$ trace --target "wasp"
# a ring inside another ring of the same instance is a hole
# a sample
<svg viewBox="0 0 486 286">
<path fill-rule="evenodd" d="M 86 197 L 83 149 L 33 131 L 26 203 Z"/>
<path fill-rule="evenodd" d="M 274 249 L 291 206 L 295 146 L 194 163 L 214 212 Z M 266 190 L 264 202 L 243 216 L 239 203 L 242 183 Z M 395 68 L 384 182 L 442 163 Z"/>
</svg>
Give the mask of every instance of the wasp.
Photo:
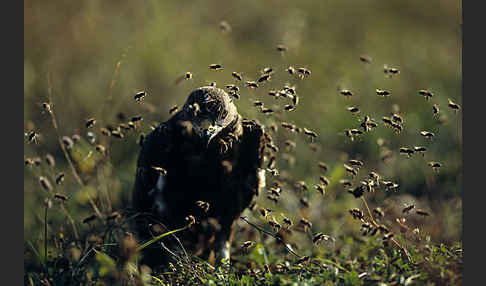
<svg viewBox="0 0 486 286">
<path fill-rule="evenodd" d="M 460 111 L 460 106 L 452 101 L 451 99 L 448 99 L 448 106 L 454 110 L 456 113 L 459 109 Z"/>
<path fill-rule="evenodd" d="M 264 107 L 261 107 L 261 112 L 265 114 L 272 114 L 274 112 L 273 109 Z"/>
<path fill-rule="evenodd" d="M 372 170 L 369 174 L 370 179 L 374 180 L 375 185 L 379 186 L 380 177 L 379 174 L 373 171 Z"/>
<path fill-rule="evenodd" d="M 137 116 L 133 116 L 131 119 L 131 122 L 135 122 L 133 123 L 143 120 L 143 117 L 140 115 L 135 115 Z"/>
<path fill-rule="evenodd" d="M 267 165 L 268 166 L 266 167 L 271 169 L 275 167 L 276 158 L 277 157 L 273 156 L 272 157 L 271 156 Z"/>
<path fill-rule="evenodd" d="M 37 140 L 39 136 L 39 132 L 38 134 L 37 132 L 33 130 L 27 133 L 24 134 L 27 136 L 29 142 L 32 142 L 37 143 Z"/>
<path fill-rule="evenodd" d="M 254 81 L 246 81 L 246 83 L 247 87 L 252 88 L 257 88 L 259 87 L 257 83 Z"/>
<path fill-rule="evenodd" d="M 356 176 L 358 172 L 357 171 L 357 170 L 350 166 L 346 164 L 343 164 L 347 172 L 354 176 Z"/>
<path fill-rule="evenodd" d="M 324 234 L 320 232 L 319 232 L 314 235 L 312 240 L 314 244 L 318 244 L 324 240 L 329 240 L 330 237 L 329 236 Z"/>
<path fill-rule="evenodd" d="M 305 134 L 312 138 L 316 138 L 318 136 L 317 133 L 306 128 L 304 128 L 304 134 Z"/>
<path fill-rule="evenodd" d="M 330 182 L 328 178 L 324 176 L 321 175 L 319 178 L 319 179 L 322 183 L 324 186 L 328 186 Z"/>
<path fill-rule="evenodd" d="M 433 137 L 434 137 L 435 134 L 431 132 L 427 131 L 421 131 L 420 134 L 425 137 L 425 138 L 430 139 Z"/>
<path fill-rule="evenodd" d="M 265 67 L 261 72 L 261 73 L 266 74 L 272 74 L 273 72 L 273 68 L 269 67 Z"/>
<path fill-rule="evenodd" d="M 391 126 L 393 123 L 392 119 L 391 119 L 388 117 L 383 117 L 382 120 L 385 124 L 387 126 Z"/>
<path fill-rule="evenodd" d="M 388 244 L 388 241 L 392 239 L 394 235 L 393 233 L 389 232 L 390 233 L 386 233 L 383 237 L 383 239 L 382 239 L 385 246 L 389 245 Z"/>
<path fill-rule="evenodd" d="M 121 214 L 117 211 L 112 212 L 110 215 L 109 215 L 106 217 L 107 221 L 115 220 L 116 219 L 121 217 Z"/>
<path fill-rule="evenodd" d="M 99 129 L 101 130 L 100 131 L 102 135 L 106 136 L 110 136 L 111 134 L 111 133 L 107 128 L 103 127 Z"/>
<path fill-rule="evenodd" d="M 272 217 L 272 219 L 268 221 L 268 222 L 273 229 L 274 232 L 278 232 L 281 228 L 281 225 L 276 221 L 275 217 Z"/>
<path fill-rule="evenodd" d="M 284 214 L 281 214 L 283 218 L 283 223 L 286 228 L 286 229 L 290 228 L 293 224 L 291 220 L 283 215 Z"/>
<path fill-rule="evenodd" d="M 320 185 L 316 185 L 314 186 L 317 191 L 323 196 L 325 195 L 325 190 L 324 186 Z"/>
<path fill-rule="evenodd" d="M 406 147 L 401 147 L 399 150 L 400 153 L 406 154 L 409 158 L 413 155 L 414 151 L 413 149 Z"/>
<path fill-rule="evenodd" d="M 119 126 L 119 128 L 124 130 L 125 131 L 131 130 L 132 128 L 130 125 L 122 123 L 120 123 Z"/>
<path fill-rule="evenodd" d="M 286 70 L 288 73 L 292 75 L 295 74 L 295 68 L 291 66 L 289 66 Z"/>
<path fill-rule="evenodd" d="M 281 122 L 281 126 L 284 128 L 292 130 L 295 129 L 295 126 L 292 124 L 285 122 Z"/>
<path fill-rule="evenodd" d="M 351 129 L 349 130 L 352 136 L 353 135 L 362 135 L 363 133 L 363 131 L 356 129 Z"/>
<path fill-rule="evenodd" d="M 385 64 L 384 68 L 384 72 L 385 74 L 389 74 L 389 76 L 395 75 L 400 73 L 400 71 L 396 68 L 392 68 L 394 67 L 388 68 Z"/>
<path fill-rule="evenodd" d="M 296 264 L 299 264 L 307 262 L 311 259 L 310 258 L 309 256 L 303 256 L 303 257 L 298 259 L 296 262 Z"/>
<path fill-rule="evenodd" d="M 247 241 L 243 243 L 241 247 L 243 249 L 246 251 L 248 251 L 248 249 L 254 246 L 254 242 L 252 241 Z"/>
<path fill-rule="evenodd" d="M 417 209 L 416 212 L 418 215 L 424 216 L 428 216 L 431 215 L 427 212 L 421 209 Z"/>
<path fill-rule="evenodd" d="M 218 64 L 211 64 L 210 66 L 209 64 L 209 69 L 217 71 L 217 70 L 221 70 L 223 67 L 222 65 Z"/>
<path fill-rule="evenodd" d="M 407 214 L 413 209 L 415 208 L 415 205 L 411 204 L 402 209 L 402 213 Z"/>
<path fill-rule="evenodd" d="M 298 105 L 299 103 L 299 97 L 295 94 L 293 95 L 292 96 L 292 100 L 294 107 Z"/>
<path fill-rule="evenodd" d="M 71 137 L 74 142 L 78 142 L 82 139 L 81 138 L 79 134 L 75 134 L 71 136 Z"/>
<path fill-rule="evenodd" d="M 378 207 L 373 209 L 373 213 L 379 217 L 384 217 L 384 211 L 380 208 Z"/>
<path fill-rule="evenodd" d="M 231 32 L 232 29 L 230 24 L 226 21 L 225 22 L 224 20 L 220 22 L 219 25 L 220 28 L 223 33 Z"/>
<path fill-rule="evenodd" d="M 52 191 L 52 186 L 50 182 L 46 177 L 40 176 L 39 178 L 39 182 L 43 189 L 47 191 Z"/>
<path fill-rule="evenodd" d="M 241 80 L 243 79 L 241 74 L 237 72 L 232 72 L 232 76 L 239 81 L 243 81 Z"/>
<path fill-rule="evenodd" d="M 288 104 L 284 106 L 284 110 L 287 111 L 291 111 L 295 110 L 295 106 L 294 105 L 290 105 Z"/>
<path fill-rule="evenodd" d="M 67 201 L 68 197 L 62 194 L 58 193 L 57 192 L 54 196 L 54 198 L 59 200 L 66 201 Z"/>
<path fill-rule="evenodd" d="M 90 216 L 85 218 L 82 222 L 84 223 L 88 223 L 96 219 L 98 217 L 94 214 Z"/>
<path fill-rule="evenodd" d="M 124 138 L 124 134 L 122 133 L 118 130 L 112 130 L 111 133 L 111 135 L 117 138 L 122 139 Z"/>
<path fill-rule="evenodd" d="M 401 124 L 403 124 L 403 118 L 398 114 L 394 113 L 392 116 L 392 121 L 397 122 Z"/>
<path fill-rule="evenodd" d="M 348 161 L 350 162 L 349 163 L 350 165 L 358 167 L 358 168 L 363 166 L 365 164 L 362 161 L 353 159 Z"/>
<path fill-rule="evenodd" d="M 371 57 L 364 55 L 362 56 L 360 56 L 360 61 L 366 63 L 371 63 L 372 59 Z"/>
<path fill-rule="evenodd" d="M 443 165 L 441 163 L 433 161 L 429 161 L 431 162 L 428 162 L 428 164 L 431 168 L 432 167 L 433 170 L 438 173 L 439 172 L 439 168 Z"/>
<path fill-rule="evenodd" d="M 304 225 L 305 229 L 306 228 L 308 227 L 309 229 L 312 228 L 312 223 L 308 220 L 304 218 L 301 218 L 300 220 L 300 224 Z M 306 232 L 306 229 L 305 230 Z"/>
<path fill-rule="evenodd" d="M 307 185 L 306 185 L 305 181 L 299 181 L 295 183 L 295 187 L 298 189 L 302 189 L 303 191 L 307 191 L 308 189 Z"/>
<path fill-rule="evenodd" d="M 361 210 L 357 208 L 353 208 L 349 210 L 349 212 L 353 217 L 355 219 L 362 220 L 364 218 L 364 214 L 363 214 L 362 210 Z"/>
<path fill-rule="evenodd" d="M 146 91 L 140 91 L 136 93 L 134 97 L 134 101 L 135 100 L 139 102 L 143 101 L 143 100 L 147 94 Z"/>
<path fill-rule="evenodd" d="M 283 52 L 284 52 L 288 50 L 287 46 L 283 45 L 284 44 L 280 44 L 278 45 L 277 45 L 276 49 L 278 50 L 276 51 Z"/>
<path fill-rule="evenodd" d="M 423 97 L 427 100 L 428 100 L 433 97 L 434 94 L 430 91 L 426 89 L 423 89 L 418 91 L 419 95 L 425 96 Z"/>
<path fill-rule="evenodd" d="M 105 155 L 106 151 L 106 149 L 103 145 L 99 144 L 95 146 L 95 148 L 97 152 L 101 153 L 101 154 Z"/>
<path fill-rule="evenodd" d="M 74 144 L 73 140 L 69 137 L 67 136 L 63 136 L 62 139 L 63 144 L 64 144 L 67 149 L 71 149 L 74 145 Z"/>
<path fill-rule="evenodd" d="M 53 167 L 55 166 L 55 161 L 54 157 L 50 154 L 46 154 L 45 159 L 46 163 L 50 166 Z"/>
<path fill-rule="evenodd" d="M 239 87 L 235 86 L 237 85 L 232 84 L 228 84 L 227 86 L 226 84 L 226 88 L 230 91 L 237 92 L 239 92 Z"/>
<path fill-rule="evenodd" d="M 381 96 L 386 97 L 390 96 L 392 94 L 389 91 L 380 89 L 377 88 L 376 90 L 376 94 Z"/>
<path fill-rule="evenodd" d="M 161 167 L 155 166 L 150 167 L 164 176 L 167 176 L 167 170 Z"/>
<path fill-rule="evenodd" d="M 401 125 L 398 123 L 392 122 L 391 126 L 395 131 L 398 134 L 400 134 L 403 129 L 402 125 Z"/>
<path fill-rule="evenodd" d="M 33 159 L 29 158 L 26 158 L 25 160 L 25 164 L 26 166 L 30 165 L 30 166 L 34 165 L 34 163 Z"/>
<path fill-rule="evenodd" d="M 433 114 L 436 115 L 439 113 L 440 109 L 439 110 L 439 105 L 437 104 L 435 104 L 432 106 L 433 110 Z"/>
<path fill-rule="evenodd" d="M 202 201 L 198 200 L 197 202 L 196 200 L 196 205 L 200 208 L 206 213 L 209 211 L 210 205 L 209 203 Z"/>
<path fill-rule="evenodd" d="M 423 154 L 427 151 L 426 147 L 420 146 L 414 146 L 414 151 L 417 152 L 421 153 L 423 157 L 425 155 Z"/>
<path fill-rule="evenodd" d="M 346 109 L 350 112 L 354 114 L 356 114 L 360 112 L 359 108 L 357 107 L 351 106 L 353 107 L 349 107 Z"/>
<path fill-rule="evenodd" d="M 188 223 L 188 226 L 191 226 L 196 223 L 195 217 L 192 215 L 188 215 L 190 216 L 186 216 L 185 219 Z"/>
<path fill-rule="evenodd" d="M 169 110 L 169 114 L 171 115 L 178 111 L 178 107 L 179 106 L 176 105 L 172 106 Z"/>
<path fill-rule="evenodd" d="M 321 161 L 317 163 L 319 164 L 318 165 L 321 170 L 325 172 L 327 172 L 329 168 L 327 164 Z"/>
<path fill-rule="evenodd" d="M 348 97 L 352 96 L 353 94 L 350 90 L 346 89 L 342 89 L 340 92 L 341 95 Z"/>
<path fill-rule="evenodd" d="M 228 142 L 221 138 L 219 138 L 217 142 L 219 143 L 220 147 L 220 153 L 222 154 L 226 153 L 229 149 L 228 145 L 232 144 L 230 143 L 232 142 Z"/>
<path fill-rule="evenodd" d="M 260 210 L 260 214 L 265 218 L 269 217 L 268 216 L 272 211 L 271 209 L 265 208 L 261 208 Z"/>
<path fill-rule="evenodd" d="M 383 182 L 388 189 L 398 189 L 399 185 L 390 181 L 383 181 Z"/>
<path fill-rule="evenodd" d="M 273 195 L 267 195 L 267 199 L 268 199 L 274 202 L 274 203 L 278 203 L 278 197 Z"/>
<path fill-rule="evenodd" d="M 353 189 L 349 189 L 348 192 L 348 193 L 352 194 L 355 198 L 361 198 L 359 197 L 363 196 L 365 187 L 363 185 L 359 185 L 361 186 L 358 186 Z"/>
<path fill-rule="evenodd" d="M 62 173 L 59 173 L 55 180 L 56 184 L 58 185 L 62 184 L 62 181 L 63 183 L 65 177 L 64 173 L 60 172 Z"/>
<path fill-rule="evenodd" d="M 42 160 L 38 157 L 37 157 L 33 159 L 33 164 L 38 167 L 39 166 L 41 165 Z"/>
<path fill-rule="evenodd" d="M 268 192 L 268 193 L 278 197 L 281 195 L 281 188 L 277 187 L 272 187 Z"/>
<path fill-rule="evenodd" d="M 341 184 L 345 187 L 351 187 L 352 185 L 351 181 L 347 179 L 342 179 L 338 182 Z"/>
<path fill-rule="evenodd" d="M 286 84 L 283 89 L 283 92 L 287 94 L 294 95 L 296 94 L 296 87 L 294 86 L 290 86 L 287 84 Z"/>
<path fill-rule="evenodd" d="M 43 112 L 52 113 L 52 109 L 50 104 L 48 102 L 44 102 L 40 104 L 42 105 L 41 106 L 43 110 Z"/>
<path fill-rule="evenodd" d="M 306 77 L 307 75 L 307 77 L 311 75 L 311 71 L 308 69 L 303 67 L 299 67 L 301 68 L 298 68 L 298 71 L 301 77 L 302 78 Z"/>
</svg>

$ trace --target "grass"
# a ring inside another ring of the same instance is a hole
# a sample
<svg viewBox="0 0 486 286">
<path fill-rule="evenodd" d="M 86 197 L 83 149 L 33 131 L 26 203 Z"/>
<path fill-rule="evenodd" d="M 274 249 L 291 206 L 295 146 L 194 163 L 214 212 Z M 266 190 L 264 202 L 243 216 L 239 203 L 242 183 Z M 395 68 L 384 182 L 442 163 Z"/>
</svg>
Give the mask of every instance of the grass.
<svg viewBox="0 0 486 286">
<path fill-rule="evenodd" d="M 85 1 L 79 3 L 48 5 L 26 1 L 24 22 L 24 131 L 26 135 L 24 150 L 24 265 L 26 285 L 456 285 L 462 285 L 462 111 L 451 108 L 447 99 L 462 105 L 461 42 L 457 3 L 444 4 L 437 1 L 397 3 L 341 1 L 337 2 L 283 1 L 276 10 L 273 1 L 183 3 L 174 1 L 142 3 L 120 3 Z M 169 110 L 175 105 L 181 106 L 191 90 L 214 81 L 220 87 L 235 83 L 240 89 L 240 99 L 234 99 L 241 115 L 261 121 L 266 127 L 279 151 L 274 153 L 279 176 L 267 172 L 267 189 L 261 191 L 254 208 L 245 210 L 236 226 L 236 235 L 231 247 L 231 261 L 216 267 L 188 254 L 175 253 L 175 261 L 167 271 L 158 274 L 139 264 L 141 247 L 155 247 L 164 253 L 163 238 L 186 230 L 177 229 L 148 241 L 135 241 L 130 224 L 137 214 L 130 209 L 130 194 L 134 179 L 139 137 L 149 133 L 152 126 L 169 118 Z M 294 111 L 283 111 L 284 106 L 293 103 L 291 98 L 268 96 L 268 90 L 280 90 L 293 85 L 300 100 Z M 271 67 L 275 70 L 270 79 L 253 89 L 246 87 L 245 80 L 258 80 L 264 67 Z M 361 134 L 347 135 L 346 130 L 361 129 L 366 116 L 378 125 Z M 290 66 L 307 68 L 311 74 L 303 78 L 285 71 Z M 267 192 L 278 183 L 282 191 L 276 202 L 267 198 Z M 257 100 L 277 112 L 265 115 L 253 103 Z M 384 123 L 383 117 L 392 118 L 393 113 L 402 117 L 403 123 Z M 426 152 L 402 153 L 399 148 L 411 148 L 425 146 Z M 140 89 L 148 92 L 142 102 L 135 101 L 133 97 Z M 399 69 L 399 74 L 384 73 L 384 65 Z M 391 96 L 377 96 L 376 89 L 391 91 Z M 419 92 L 425 88 L 434 95 L 428 100 Z M 222 64 L 222 71 L 209 70 L 209 64 Z M 230 26 L 232 30 L 221 30 L 219 23 L 224 20 Z M 130 118 L 137 115 L 144 119 L 129 126 Z M 242 73 L 243 81 L 235 81 L 231 72 Z M 274 210 L 266 218 L 260 213 L 265 207 Z M 86 127 L 87 118 L 97 119 L 93 127 Z M 432 139 L 425 138 L 420 131 L 434 132 Z M 192 79 L 179 80 L 187 71 L 192 73 Z M 285 53 L 276 50 L 281 43 L 289 49 Z M 285 128 L 281 122 L 293 123 L 297 128 Z M 342 89 L 349 89 L 353 96 L 342 96 Z M 439 104 L 439 114 L 433 114 L 433 104 Z M 440 168 L 432 168 L 428 162 L 440 162 Z M 359 113 L 350 113 L 350 106 L 359 107 Z M 360 60 L 360 55 L 372 58 L 369 63 Z M 285 218 L 293 222 L 288 232 Z M 247 240 L 252 242 L 249 248 L 241 247 Z M 323 194 L 316 190 L 315 185 L 322 185 Z M 123 133 L 118 138 L 110 129 Z M 322 161 L 328 168 L 318 167 Z"/>
</svg>

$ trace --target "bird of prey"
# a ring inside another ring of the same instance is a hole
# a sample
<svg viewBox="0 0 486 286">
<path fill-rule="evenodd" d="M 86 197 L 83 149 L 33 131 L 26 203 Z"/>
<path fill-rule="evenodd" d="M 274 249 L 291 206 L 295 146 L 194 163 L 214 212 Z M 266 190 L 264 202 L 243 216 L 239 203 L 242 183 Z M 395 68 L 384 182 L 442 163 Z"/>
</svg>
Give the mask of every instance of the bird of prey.
<svg viewBox="0 0 486 286">
<path fill-rule="evenodd" d="M 228 94 L 220 88 L 205 86 L 192 91 L 182 109 L 146 136 L 139 154 L 132 199 L 134 209 L 139 213 L 135 225 L 140 240 L 147 240 L 154 237 L 154 226 L 163 226 L 163 232 L 187 225 L 187 217 L 192 215 L 197 223 L 187 231 L 177 234 L 179 241 L 170 243 L 164 238 L 163 243 L 172 247 L 182 245 L 184 250 L 204 259 L 214 258 L 218 264 L 223 258 L 229 259 L 234 226 L 236 221 L 261 188 L 265 187 L 264 155 L 266 139 L 264 127 L 254 120 L 243 119 Z M 143 252 L 142 263 L 154 268 L 166 264 L 170 259 L 169 251 L 163 251 L 159 243 Z"/>
</svg>

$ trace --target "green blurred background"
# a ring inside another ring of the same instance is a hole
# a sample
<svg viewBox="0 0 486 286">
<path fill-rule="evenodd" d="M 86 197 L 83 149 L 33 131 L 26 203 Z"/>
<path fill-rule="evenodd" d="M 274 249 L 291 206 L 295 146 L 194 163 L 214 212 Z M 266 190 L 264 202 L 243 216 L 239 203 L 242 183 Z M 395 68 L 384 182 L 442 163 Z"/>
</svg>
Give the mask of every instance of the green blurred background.
<svg viewBox="0 0 486 286">
<path fill-rule="evenodd" d="M 316 229 L 341 239 L 345 234 L 359 233 L 359 226 L 353 222 L 346 209 L 361 206 L 337 181 L 346 177 L 342 166 L 349 159 L 362 159 L 366 166 L 360 170 L 360 177 L 366 176 L 370 170 L 376 170 L 383 178 L 399 183 L 400 189 L 395 193 L 381 191 L 367 195 L 372 206 L 382 207 L 393 222 L 405 204 L 411 202 L 432 213 L 428 218 L 409 217 L 409 222 L 436 241 L 447 242 L 462 240 L 462 112 L 455 113 L 446 106 L 448 98 L 462 105 L 461 40 L 461 12 L 458 1 L 278 1 L 274 0 L 218 1 L 24 1 L 24 123 L 26 131 L 34 129 L 41 134 L 38 144 L 25 144 L 24 157 L 42 157 L 48 153 L 53 154 L 57 162 L 54 170 L 44 164 L 36 168 L 24 168 L 24 233 L 27 240 L 38 241 L 42 234 L 43 201 L 46 195 L 38 183 L 38 175 L 52 176 L 64 170 L 66 182 L 55 190 L 70 196 L 66 206 L 81 230 L 87 227 L 80 221 L 92 213 L 85 195 L 90 193 L 105 212 L 126 208 L 133 181 L 138 150 L 138 132 L 128 133 L 123 140 L 102 138 L 109 149 L 110 162 L 90 173 L 81 173 L 87 185 L 82 189 L 75 183 L 59 146 L 48 114 L 41 112 L 41 103 L 48 100 L 48 73 L 51 78 L 52 98 L 61 136 L 78 134 L 85 138 L 87 131 L 95 132 L 100 139 L 99 127 L 119 124 L 117 114 L 121 112 L 128 117 L 139 114 L 144 116 L 141 132 L 148 133 L 151 122 L 168 120 L 170 106 L 183 104 L 191 90 L 214 81 L 220 87 L 234 82 L 230 72 L 242 72 L 245 79 L 256 80 L 261 69 L 268 66 L 277 70 L 270 81 L 256 91 L 241 87 L 241 99 L 236 103 L 242 116 L 258 119 L 266 125 L 279 124 L 278 116 L 264 116 L 251 103 L 258 98 L 270 107 L 283 103 L 266 95 L 267 90 L 281 88 L 286 83 L 296 86 L 301 102 L 295 111 L 283 114 L 280 119 L 317 131 L 316 152 L 309 149 L 309 140 L 302 135 L 290 135 L 281 129 L 273 136 L 282 144 L 278 164 L 281 174 L 295 181 L 305 180 L 311 190 L 300 194 L 290 186 L 285 189 L 278 207 L 261 195 L 258 206 L 277 208 L 297 221 L 302 216 L 310 218 Z M 349 105 L 361 108 L 360 116 L 369 115 L 379 123 L 379 128 L 351 142 L 344 134 L 344 129 L 359 128 L 359 118 L 345 110 Z M 331 167 L 327 174 L 332 183 L 323 199 L 312 189 L 320 177 L 317 161 L 324 161 Z M 382 125 L 381 118 L 398 110 L 405 120 L 405 130 L 399 135 Z M 401 146 L 423 145 L 429 149 L 424 158 L 418 154 L 409 159 L 397 152 Z M 57 207 L 50 214 L 52 228 L 66 231 L 65 216 Z M 310 68 L 312 75 L 304 80 L 290 76 L 283 70 L 289 66 Z M 386 147 L 393 151 L 394 157 L 385 163 L 379 158 L 383 148 L 376 143 L 379 138 L 384 139 Z M 132 97 L 138 90 L 147 90 L 145 104 L 136 104 Z M 399 75 L 387 79 L 383 71 L 384 65 L 399 68 Z M 287 153 L 282 142 L 289 138 L 297 142 L 297 150 Z M 419 89 L 430 89 L 435 95 L 429 102 L 417 94 Z M 376 96 L 375 88 L 392 90 L 392 96 L 386 99 Z M 98 123 L 93 130 L 87 130 L 83 124 L 88 117 L 95 117 Z M 427 161 L 439 161 L 444 165 L 436 175 L 428 165 Z M 81 155 L 95 147 L 84 141 L 76 147 Z M 435 132 L 434 140 L 428 141 L 418 134 L 422 129 Z M 176 79 L 188 71 L 193 72 L 193 79 L 175 84 Z M 299 199 L 304 195 L 311 203 L 310 209 L 299 209 Z M 432 114 L 432 103 L 441 105 L 440 120 Z M 351 89 L 354 94 L 349 100 L 338 93 L 343 88 Z M 223 64 L 224 70 L 216 72 L 207 69 L 213 63 Z M 285 44 L 289 49 L 283 55 L 275 50 L 278 44 Z M 220 24 L 224 20 L 230 25 L 231 31 L 221 31 Z M 359 61 L 362 54 L 373 58 L 369 64 Z M 295 156 L 295 165 L 290 166 L 284 156 Z M 95 155 L 92 164 L 101 164 Z"/>
</svg>

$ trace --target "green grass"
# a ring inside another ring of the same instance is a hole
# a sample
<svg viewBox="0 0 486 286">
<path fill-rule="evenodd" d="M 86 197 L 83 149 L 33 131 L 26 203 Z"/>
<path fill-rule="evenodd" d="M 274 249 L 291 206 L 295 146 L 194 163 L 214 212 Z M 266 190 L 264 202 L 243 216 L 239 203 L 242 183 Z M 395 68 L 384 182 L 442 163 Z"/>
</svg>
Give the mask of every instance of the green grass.
<svg viewBox="0 0 486 286">
<path fill-rule="evenodd" d="M 456 2 L 428 1 L 385 2 L 381 1 L 251 1 L 147 1 L 143 2 L 93 1 L 40 3 L 26 0 L 24 11 L 24 132 L 34 131 L 39 134 L 34 143 L 25 138 L 24 160 L 33 159 L 24 169 L 24 266 L 27 285 L 82 285 L 462 285 L 462 110 L 456 112 L 448 106 L 448 98 L 462 105 L 461 41 L 460 8 Z M 153 273 L 137 264 L 140 258 L 137 249 L 149 241 L 134 242 L 130 225 L 135 215 L 129 208 L 139 146 L 136 140 L 151 131 L 150 126 L 168 119 L 171 106 L 183 104 L 191 90 L 211 82 L 222 88 L 233 82 L 240 87 L 240 99 L 235 101 L 239 112 L 245 117 L 259 120 L 270 131 L 273 124 L 279 129 L 270 133 L 279 149 L 276 164 L 281 176 L 273 177 L 267 172 L 267 190 L 279 180 L 283 191 L 277 204 L 268 200 L 266 190 L 262 190 L 254 210 L 242 213 L 249 221 L 266 231 L 273 233 L 272 227 L 260 213 L 260 208 L 271 208 L 277 222 L 283 226 L 283 214 L 294 223 L 284 238 L 296 255 L 291 253 L 273 237 L 240 220 L 231 250 L 232 262 L 216 268 L 194 257 L 184 255 L 166 273 Z M 252 105 L 259 99 L 267 107 L 279 110 L 292 100 L 267 96 L 269 90 L 282 88 L 287 84 L 295 87 L 301 101 L 294 111 L 265 115 Z M 380 174 L 381 184 L 356 199 L 340 181 L 350 179 L 355 189 L 372 171 Z M 103 135 L 102 127 L 125 125 L 136 114 L 144 118 L 121 139 Z M 379 126 L 352 140 L 344 134 L 347 129 L 358 128 L 365 115 L 376 121 Z M 257 79 L 264 67 L 274 67 L 272 78 L 257 89 L 246 89 L 244 81 Z M 403 131 L 399 134 L 384 126 L 382 118 L 397 112 L 404 118 Z M 313 140 L 301 133 L 290 132 L 281 126 L 282 121 L 315 131 L 319 135 Z M 303 80 L 284 71 L 289 65 L 308 68 L 312 74 Z M 373 228 L 384 224 L 394 237 L 384 242 L 386 231 L 363 235 L 365 222 Z M 356 176 L 351 176 L 344 168 L 351 158 L 365 162 Z M 427 152 L 409 157 L 399 153 L 400 147 L 426 146 Z M 314 189 L 322 174 L 330 180 L 323 196 Z M 80 139 L 69 150 L 63 146 L 62 137 L 78 134 Z M 132 98 L 139 89 L 149 92 L 141 105 Z M 319 232 L 333 238 L 316 245 L 311 239 Z M 400 73 L 391 77 L 384 75 L 384 65 L 398 68 Z M 362 221 L 353 218 L 348 211 L 359 208 L 364 214 Z M 417 92 L 422 89 L 430 89 L 435 95 L 428 101 Z M 392 96 L 385 98 L 376 95 L 376 88 L 390 90 Z M 176 79 L 190 71 L 194 78 L 175 84 Z M 235 71 L 243 73 L 244 82 L 236 82 L 230 74 Z M 303 218 L 310 220 L 312 228 L 306 232 L 299 222 Z M 231 26 L 231 32 L 222 32 L 219 25 L 225 19 Z M 214 63 L 223 64 L 223 71 L 210 71 L 208 66 Z M 96 126 L 86 129 L 85 119 L 96 117 Z M 353 96 L 345 99 L 339 92 L 343 88 L 351 89 Z M 429 141 L 419 134 L 424 129 L 436 135 Z M 438 160 L 442 165 L 437 173 L 427 164 Z M 48 179 L 51 186 L 44 189 L 38 180 L 41 176 Z M 385 188 L 383 181 L 397 183 L 396 191 Z M 289 50 L 282 54 L 275 50 L 278 44 L 285 44 Z M 247 240 L 255 244 L 247 252 L 240 247 Z M 346 109 L 350 106 L 359 107 L 360 113 L 354 116 Z M 326 173 L 319 168 L 318 161 L 326 162 L 329 168 Z M 309 189 L 304 191 L 294 185 L 303 180 Z M 55 164 L 50 166 L 45 160 L 47 153 L 53 156 Z M 408 214 L 401 210 L 410 203 L 416 206 Z M 439 104 L 440 114 L 433 116 L 432 104 Z M 372 57 L 370 64 L 359 61 L 361 55 Z M 295 149 L 286 148 L 285 140 L 295 141 Z M 372 210 L 380 207 L 385 217 L 378 217 Z M 417 215 L 418 208 L 429 212 L 429 217 Z M 50 104 L 52 113 L 42 109 L 43 102 Z M 55 184 L 60 173 L 64 173 L 64 182 Z M 297 259 L 307 256 L 309 261 L 297 264 Z M 96 138 L 91 144 L 88 133 L 92 132 Z M 393 156 L 384 159 L 388 151 Z"/>
</svg>

